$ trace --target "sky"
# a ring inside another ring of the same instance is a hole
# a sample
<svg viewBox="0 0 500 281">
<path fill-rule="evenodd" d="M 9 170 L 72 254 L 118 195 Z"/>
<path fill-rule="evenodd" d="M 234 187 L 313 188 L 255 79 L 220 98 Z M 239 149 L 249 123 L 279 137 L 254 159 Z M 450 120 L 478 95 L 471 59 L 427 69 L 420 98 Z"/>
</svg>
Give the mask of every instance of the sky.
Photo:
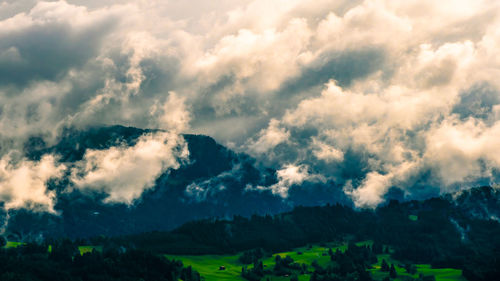
<svg viewBox="0 0 500 281">
<path fill-rule="evenodd" d="M 497 185 L 500 175 L 500 5 L 498 1 L 367 0 L 363 1 L 244 0 L 134 1 L 81 0 L 44 2 L 17 0 L 0 2 L 0 199 L 9 208 L 40 206 L 53 212 L 54 194 L 47 190 L 46 181 L 69 171 L 75 188 L 105 190 L 112 202 L 133 202 L 164 171 L 178 167 L 188 156 L 181 133 L 206 134 L 233 150 L 249 154 L 262 164 L 276 168 L 278 183 L 267 187 L 257 186 L 248 188 L 269 190 L 286 199 L 289 187 L 306 182 L 336 182 L 358 207 L 373 208 L 383 203 L 391 190 L 397 190 L 407 198 L 440 194 L 480 185 Z M 47 155 L 39 161 L 29 160 L 22 155 L 22 145 L 31 135 L 43 136 L 47 143 L 55 142 L 63 127 L 84 128 L 102 124 L 164 129 L 163 133 L 146 135 L 133 147 L 120 147 L 102 151 L 88 151 L 83 160 L 74 167 L 58 161 L 56 155 Z"/>
</svg>

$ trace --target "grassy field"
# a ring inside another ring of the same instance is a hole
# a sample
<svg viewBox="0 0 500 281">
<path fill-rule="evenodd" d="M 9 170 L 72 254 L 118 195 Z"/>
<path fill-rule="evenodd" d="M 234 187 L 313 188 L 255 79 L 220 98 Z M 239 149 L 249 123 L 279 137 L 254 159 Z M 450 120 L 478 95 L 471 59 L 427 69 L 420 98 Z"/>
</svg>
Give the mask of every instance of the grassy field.
<svg viewBox="0 0 500 281">
<path fill-rule="evenodd" d="M 213 255 L 191 256 L 173 256 L 167 255 L 168 258 L 172 259 L 181 260 L 185 266 L 191 266 L 203 276 L 207 280 L 246 280 L 240 277 L 242 264 L 238 262 L 238 255 L 231 256 L 229 255 Z M 226 270 L 221 271 L 219 268 L 221 266 L 225 266 Z"/>
<path fill-rule="evenodd" d="M 102 246 L 90 246 L 86 245 L 88 246 L 79 246 L 78 249 L 81 255 L 85 254 L 83 253 L 91 252 L 95 249 L 97 251 L 102 252 Z M 20 242 L 16 242 L 8 241 L 4 248 L 14 248 L 24 244 L 26 243 Z M 47 251 L 48 253 L 52 252 L 52 245 L 49 245 Z"/>
<path fill-rule="evenodd" d="M 102 246 L 79 246 L 78 249 L 79 250 L 81 255 L 83 255 L 85 253 L 92 252 L 94 249 L 99 252 L 102 252 Z"/>
<path fill-rule="evenodd" d="M 240 277 L 242 265 L 238 260 L 239 254 L 237 255 L 214 255 L 186 256 L 166 255 L 167 258 L 172 259 L 181 260 L 185 266 L 192 266 L 206 281 L 227 280 L 246 280 Z M 466 281 L 461 274 L 461 270 L 453 269 L 433 269 L 428 265 L 416 265 L 417 269 L 417 274 L 413 275 L 408 274 L 404 268 L 400 267 L 400 262 L 392 259 L 388 254 L 378 255 L 378 262 L 369 270 L 375 280 L 381 280 L 386 277 L 389 273 L 380 271 L 380 265 L 383 258 L 390 264 L 394 263 L 398 276 L 394 281 L 402 281 L 404 276 L 408 276 L 417 277 L 421 273 L 425 275 L 434 275 L 437 281 Z M 288 255 L 293 258 L 295 262 L 307 264 L 310 271 L 312 269 L 310 265 L 315 259 L 322 266 L 327 265 L 330 261 L 330 257 L 325 255 L 330 247 L 334 251 L 338 249 L 343 251 L 347 248 L 347 244 L 339 244 L 329 243 L 322 246 L 315 245 L 310 247 L 305 247 L 297 248 L 289 252 L 276 253 L 263 259 L 263 264 L 266 269 L 273 269 L 276 254 L 284 257 Z M 263 280 L 281 281 L 290 280 L 290 277 L 280 277 L 270 275 L 263 277 Z M 306 274 L 298 276 L 300 281 L 309 281 L 310 275 Z M 371 245 L 373 241 L 364 241 L 355 244 L 359 245 Z M 219 266 L 225 266 L 226 270 L 219 270 Z"/>
<path fill-rule="evenodd" d="M 394 260 L 390 258 L 389 254 L 377 255 L 378 261 L 373 267 L 370 271 L 374 279 L 381 280 L 389 275 L 389 273 L 380 271 L 382 259 L 385 259 L 388 264 L 394 264 L 398 276 L 399 277 L 393 280 L 398 281 L 403 281 L 405 276 L 409 276 L 415 278 L 421 273 L 426 276 L 429 275 L 434 275 L 437 281 L 467 281 L 462 275 L 462 271 L 457 269 L 443 268 L 445 269 L 435 269 L 431 268 L 429 264 L 424 264 L 416 265 L 417 270 L 417 274 L 412 275 L 407 273 L 399 261 Z"/>
<path fill-rule="evenodd" d="M 418 216 L 414 215 L 409 215 L 408 218 L 412 221 L 417 221 L 418 220 Z"/>
<path fill-rule="evenodd" d="M 240 254 L 235 255 L 214 255 L 186 256 L 166 255 L 167 258 L 172 259 L 181 260 L 185 266 L 191 266 L 202 275 L 205 281 L 244 280 L 240 275 L 243 264 L 238 261 Z M 385 259 L 388 264 L 394 263 L 398 276 L 394 281 L 403 281 L 405 276 L 409 276 L 416 278 L 421 273 L 425 275 L 434 275 L 437 281 L 467 281 L 462 276 L 461 270 L 448 268 L 442 269 L 433 269 L 427 264 L 416 265 L 417 270 L 417 274 L 413 275 L 408 274 L 400 262 L 391 258 L 389 254 L 377 255 L 378 262 L 369 270 L 375 280 L 381 280 L 388 276 L 388 272 L 380 272 L 381 261 Z M 297 248 L 292 251 L 277 253 L 263 258 L 263 264 L 266 269 L 272 269 L 275 264 L 275 257 L 279 254 L 282 258 L 289 256 L 297 263 L 304 263 L 308 265 L 308 269 L 312 271 L 311 264 L 315 260 L 322 266 L 326 266 L 330 261 L 328 254 L 328 249 L 346 251 L 347 244 L 328 243 L 322 246 L 314 245 Z M 81 255 L 94 250 L 102 252 L 102 246 L 87 246 L 78 246 Z M 290 277 L 280 277 L 272 275 L 268 275 L 262 280 L 281 281 L 290 280 Z M 17 247 L 23 244 L 22 242 L 15 242 L 9 241 L 4 248 L 10 248 Z M 306 274 L 298 276 L 300 281 L 309 281 L 310 275 Z M 371 245 L 373 241 L 363 241 L 356 243 L 358 246 L 365 245 Z M 224 266 L 226 270 L 219 270 L 219 266 Z M 51 246 L 49 245 L 48 253 L 51 251 Z"/>
<path fill-rule="evenodd" d="M 5 248 L 15 248 L 19 246 L 25 244 L 22 242 L 18 242 L 8 241 L 4 247 Z"/>
<path fill-rule="evenodd" d="M 191 266 L 203 276 L 206 281 L 227 280 L 245 280 L 240 276 L 243 265 L 238 261 L 239 255 L 213 255 L 191 256 L 182 256 L 168 255 L 165 257 L 172 259 L 181 260 L 185 266 Z M 297 248 L 289 252 L 276 253 L 263 259 L 264 268 L 273 268 L 275 264 L 275 256 L 278 255 L 284 257 L 288 255 L 294 259 L 294 262 L 301 263 L 305 263 L 309 265 L 309 269 L 312 270 L 310 265 L 315 259 L 322 266 L 327 264 L 331 260 L 327 253 L 330 246 L 334 251 L 337 249 L 344 251 L 347 247 L 346 243 L 340 245 L 332 243 L 321 246 L 314 246 Z M 290 277 L 281 277 L 269 275 L 262 279 L 274 281 L 290 280 Z M 299 276 L 299 281 L 308 281 L 310 277 L 308 274 Z M 371 244 L 371 241 L 357 243 L 358 245 Z M 225 266 L 226 270 L 219 270 L 219 266 Z"/>
<path fill-rule="evenodd" d="M 462 271 L 457 269 L 443 268 L 445 269 L 433 269 L 427 264 L 423 265 L 417 265 L 417 270 L 425 275 L 433 275 L 435 276 L 437 281 L 456 281 L 454 280 L 466 281 L 466 280 L 462 275 Z"/>
</svg>

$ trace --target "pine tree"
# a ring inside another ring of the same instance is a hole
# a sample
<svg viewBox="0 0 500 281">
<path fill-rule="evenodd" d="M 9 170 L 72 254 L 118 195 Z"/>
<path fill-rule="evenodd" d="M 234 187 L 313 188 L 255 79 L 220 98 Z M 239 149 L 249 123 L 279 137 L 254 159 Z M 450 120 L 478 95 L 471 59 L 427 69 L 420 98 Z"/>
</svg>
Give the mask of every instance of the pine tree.
<svg viewBox="0 0 500 281">
<path fill-rule="evenodd" d="M 374 242 L 372 246 L 372 252 L 377 255 L 383 253 L 383 245 L 377 242 Z"/>
<path fill-rule="evenodd" d="M 388 272 L 389 270 L 389 266 L 385 260 L 386 259 L 383 259 L 381 264 L 381 268 L 380 270 L 384 272 Z"/>
<path fill-rule="evenodd" d="M 416 266 L 410 263 L 406 264 L 405 263 L 405 268 L 407 272 L 407 273 L 412 274 L 416 274 L 417 271 Z"/>
<path fill-rule="evenodd" d="M 389 276 L 394 279 L 395 278 L 397 277 L 397 273 L 395 269 L 394 264 L 391 264 L 390 270 L 389 272 Z"/>
</svg>

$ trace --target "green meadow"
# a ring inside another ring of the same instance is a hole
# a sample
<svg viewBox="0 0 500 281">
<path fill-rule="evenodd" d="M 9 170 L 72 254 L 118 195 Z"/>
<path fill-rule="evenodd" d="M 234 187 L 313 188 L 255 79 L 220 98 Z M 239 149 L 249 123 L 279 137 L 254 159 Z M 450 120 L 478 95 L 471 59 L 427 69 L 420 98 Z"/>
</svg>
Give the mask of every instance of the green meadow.
<svg viewBox="0 0 500 281">
<path fill-rule="evenodd" d="M 79 246 L 78 249 L 81 255 L 92 252 L 94 249 L 99 252 L 102 252 L 103 248 L 102 246 L 92 246 L 88 245 L 86 246 Z"/>
<path fill-rule="evenodd" d="M 201 274 L 205 281 L 244 280 L 240 275 L 243 265 L 238 259 L 241 254 L 235 255 L 207 255 L 191 256 L 165 255 L 170 259 L 181 260 L 185 266 L 190 266 Z M 393 281 L 404 281 L 406 276 L 416 278 L 419 274 L 428 275 L 434 275 L 437 281 L 467 281 L 462 275 L 461 270 L 448 268 L 440 269 L 433 269 L 429 264 L 420 264 L 416 265 L 417 273 L 412 275 L 406 272 L 401 262 L 391 258 L 389 254 L 382 254 L 377 256 L 378 261 L 369 270 L 375 280 L 382 280 L 390 274 L 379 270 L 383 259 L 389 264 L 394 264 L 398 277 Z M 292 251 L 276 253 L 265 257 L 262 260 L 265 269 L 272 269 L 275 264 L 275 258 L 278 254 L 283 258 L 289 255 L 296 263 L 307 264 L 308 269 L 312 271 L 311 263 L 316 260 L 320 266 L 327 266 L 331 259 L 327 253 L 330 248 L 334 251 L 338 250 L 345 251 L 347 247 L 346 243 L 340 244 L 328 243 L 323 245 L 314 245 L 297 248 Z M 78 247 L 80 254 L 91 252 L 94 250 L 102 252 L 102 246 L 95 246 L 87 245 Z M 267 275 L 262 280 L 270 280 L 279 281 L 290 280 L 290 277 Z M 17 247 L 23 244 L 22 242 L 16 242 L 8 241 L 4 248 L 12 248 Z M 310 278 L 310 274 L 299 275 L 299 281 L 308 281 Z M 372 245 L 373 241 L 363 241 L 356 243 L 358 246 L 365 245 Z M 219 270 L 219 266 L 224 266 L 226 270 Z M 47 252 L 51 252 L 50 244 Z M 248 265 L 249 269 L 253 265 Z"/>
<path fill-rule="evenodd" d="M 414 215 L 410 215 L 408 216 L 409 220 L 413 221 L 417 221 L 418 220 L 418 216 Z"/>
<path fill-rule="evenodd" d="M 210 255 L 190 256 L 166 255 L 167 258 L 172 259 L 181 260 L 185 266 L 190 266 L 201 274 L 205 281 L 230 280 L 245 280 L 240 276 L 241 270 L 244 265 L 238 261 L 240 254 L 235 255 Z M 405 276 L 410 276 L 416 278 L 421 273 L 425 275 L 434 275 L 437 281 L 467 281 L 462 276 L 461 270 L 455 269 L 434 269 L 427 265 L 416 265 L 417 270 L 417 274 L 413 275 L 408 274 L 402 266 L 401 262 L 391 259 L 389 254 L 377 255 L 378 262 L 369 270 L 375 280 L 382 280 L 388 276 L 388 272 L 380 272 L 380 266 L 383 258 L 390 264 L 394 263 L 398 276 L 394 281 L 403 281 Z M 330 257 L 327 255 L 329 247 L 334 251 L 338 250 L 345 251 L 347 244 L 341 244 L 329 243 L 321 246 L 317 245 L 297 248 L 292 251 L 273 254 L 262 259 L 265 269 L 272 269 L 275 264 L 275 256 L 278 255 L 282 257 L 289 256 L 297 263 L 304 263 L 308 265 L 308 269 L 312 271 L 311 263 L 316 260 L 321 266 L 326 266 L 330 261 Z M 276 281 L 285 280 L 290 280 L 290 277 L 282 277 L 271 275 L 267 275 L 261 280 L 272 280 Z M 308 281 L 310 278 L 310 274 L 299 275 L 299 281 Z M 373 241 L 363 241 L 355 244 L 359 245 L 371 245 Z M 226 270 L 219 270 L 219 266 L 224 266 Z M 248 268 L 253 267 L 250 264 Z"/>
<path fill-rule="evenodd" d="M 15 248 L 19 246 L 24 244 L 23 242 L 19 242 L 7 241 L 6 246 L 5 244 L 4 248 Z"/>
<path fill-rule="evenodd" d="M 91 252 L 95 249 L 97 251 L 102 252 L 103 248 L 102 246 L 95 246 L 87 245 L 85 246 L 79 246 L 78 249 L 81 255 L 82 255 L 85 253 Z M 21 242 L 18 242 L 8 241 L 4 247 L 5 248 L 15 248 L 26 243 Z M 47 249 L 47 252 L 51 253 L 52 251 L 52 245 L 49 245 Z"/>
<path fill-rule="evenodd" d="M 238 260 L 239 255 L 212 255 L 190 256 L 175 256 L 167 255 L 167 258 L 181 260 L 185 266 L 191 266 L 203 276 L 207 280 L 246 280 L 240 277 L 242 265 Z M 227 270 L 219 270 L 219 266 L 225 266 Z"/>
<path fill-rule="evenodd" d="M 384 258 L 388 264 L 394 264 L 398 277 L 392 280 L 399 281 L 404 281 L 404 277 L 411 277 L 416 278 L 420 273 L 426 276 L 430 275 L 434 275 L 437 281 L 467 281 L 462 275 L 462 271 L 458 269 L 445 268 L 435 269 L 431 268 L 431 266 L 427 264 L 416 264 L 417 273 L 412 275 L 412 274 L 407 273 L 400 262 L 391 258 L 389 254 L 383 254 L 377 256 L 378 262 L 374 264 L 372 269 L 369 269 L 374 279 L 381 280 L 389 276 L 389 273 L 380 271 L 381 263 Z"/>
</svg>

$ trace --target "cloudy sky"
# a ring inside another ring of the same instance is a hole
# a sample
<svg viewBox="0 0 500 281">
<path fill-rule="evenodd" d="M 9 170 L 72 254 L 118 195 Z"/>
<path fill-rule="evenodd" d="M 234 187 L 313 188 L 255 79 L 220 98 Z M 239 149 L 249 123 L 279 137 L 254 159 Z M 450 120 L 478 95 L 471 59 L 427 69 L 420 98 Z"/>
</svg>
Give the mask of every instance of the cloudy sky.
<svg viewBox="0 0 500 281">
<path fill-rule="evenodd" d="M 26 0 L 0 1 L 0 197 L 14 208 L 30 202 L 37 202 L 51 209 L 53 194 L 46 191 L 44 182 L 49 178 L 60 176 L 67 167 L 57 161 L 57 156 L 48 155 L 38 162 L 28 161 L 19 155 L 20 144 L 31 135 L 42 135 L 49 141 L 56 139 L 61 128 L 69 126 L 80 128 L 101 124 L 165 129 L 168 133 L 146 136 L 134 147 L 89 152 L 71 175 L 76 186 L 95 187 L 122 180 L 120 191 L 108 186 L 111 201 L 132 202 L 165 169 L 178 167 L 180 158 L 188 157 L 173 148 L 182 142 L 179 133 L 206 134 L 236 151 L 248 153 L 264 164 L 277 168 L 279 183 L 270 187 L 279 196 L 286 197 L 289 186 L 307 181 L 335 181 L 358 206 L 373 207 L 383 202 L 387 192 L 395 188 L 408 197 L 443 193 L 480 184 L 496 184 L 500 178 L 500 9 L 499 1 L 431 0 L 400 1 L 382 0 L 350 1 L 256 0 L 128 1 L 84 0 L 45 2 Z M 156 168 L 145 171 L 137 182 L 124 181 L 121 175 L 137 169 L 128 165 L 131 158 L 142 167 L 147 163 Z"/>
</svg>

